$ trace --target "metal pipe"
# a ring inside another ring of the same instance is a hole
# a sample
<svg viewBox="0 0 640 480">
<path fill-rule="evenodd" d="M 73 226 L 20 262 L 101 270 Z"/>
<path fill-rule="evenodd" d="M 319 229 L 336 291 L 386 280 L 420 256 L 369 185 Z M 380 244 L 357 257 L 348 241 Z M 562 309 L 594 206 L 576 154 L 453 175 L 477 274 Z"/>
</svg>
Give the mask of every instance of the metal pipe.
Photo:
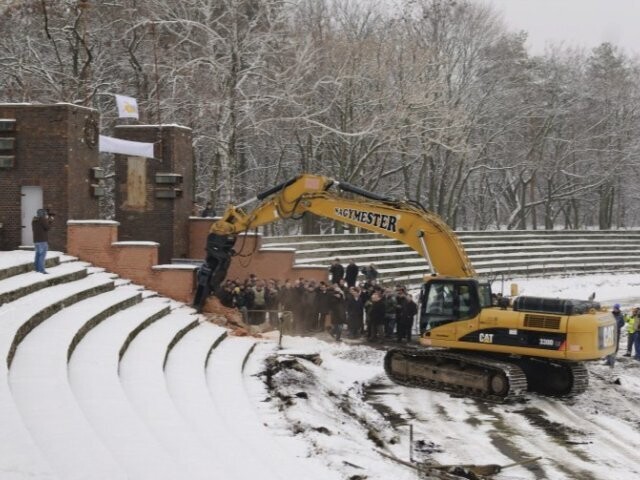
<svg viewBox="0 0 640 480">
<path fill-rule="evenodd" d="M 258 200 L 258 197 L 256 196 L 253 197 L 237 205 L 235 208 L 241 208 L 253 202 Z"/>
<path fill-rule="evenodd" d="M 351 184 L 343 182 L 337 182 L 336 180 L 335 184 L 340 190 L 356 194 L 369 199 L 385 202 L 392 202 L 393 200 L 376 194 L 360 188 Z"/>
<path fill-rule="evenodd" d="M 285 188 L 289 186 L 298 180 L 301 176 L 297 176 L 276 186 L 266 190 L 257 194 L 256 199 L 261 200 Z"/>
<path fill-rule="evenodd" d="M 425 239 L 425 235 L 424 231 L 420 230 L 418 233 L 418 237 L 420 240 L 423 251 L 423 254 L 426 259 L 429 266 L 430 270 L 433 275 L 437 275 L 438 273 L 435 268 L 431 260 L 426 244 Z"/>
</svg>

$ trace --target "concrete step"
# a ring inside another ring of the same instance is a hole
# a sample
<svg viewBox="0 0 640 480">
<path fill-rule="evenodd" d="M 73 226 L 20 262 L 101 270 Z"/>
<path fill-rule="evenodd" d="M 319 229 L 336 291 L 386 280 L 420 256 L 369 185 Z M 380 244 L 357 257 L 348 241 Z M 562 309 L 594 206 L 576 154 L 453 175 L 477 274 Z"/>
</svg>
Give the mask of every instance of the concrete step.
<svg viewBox="0 0 640 480">
<path fill-rule="evenodd" d="M 137 414 L 171 458 L 181 469 L 180 479 L 207 479 L 225 476 L 224 472 L 217 463 L 216 456 L 210 446 L 203 443 L 176 407 L 168 389 L 163 367 L 171 345 L 175 346 L 177 336 L 184 337 L 188 331 L 197 326 L 200 317 L 192 314 L 190 309 L 177 309 L 142 330 L 130 343 L 120 363 L 120 379 L 126 395 Z"/>
<path fill-rule="evenodd" d="M 533 259 L 547 259 L 551 262 L 569 256 L 576 256 L 580 258 L 594 258 L 606 256 L 612 258 L 618 257 L 631 258 L 640 258 L 640 249 L 619 249 L 607 250 L 579 249 L 575 250 L 567 249 L 558 250 L 554 250 L 501 252 L 467 252 L 470 259 L 474 265 L 481 262 L 502 261 L 507 263 L 521 259 L 529 261 Z M 399 264 L 424 262 L 423 257 L 413 250 L 401 250 L 350 256 L 360 267 L 373 263 L 378 266 L 395 262 Z M 297 255 L 295 265 L 328 265 L 336 257 Z"/>
<path fill-rule="evenodd" d="M 227 434 L 231 437 L 229 441 L 239 445 L 244 445 L 245 451 L 252 451 L 252 461 L 239 464 L 240 478 L 289 479 L 303 478 L 308 479 L 319 479 L 322 474 L 300 463 L 294 458 L 285 459 L 281 457 L 278 439 L 263 422 L 255 408 L 255 403 L 260 399 L 251 397 L 249 387 L 256 381 L 255 377 L 245 371 L 245 366 L 256 343 L 254 339 L 231 337 L 213 351 L 206 370 L 206 379 L 211 400 L 221 417 L 220 422 L 215 428 L 224 439 Z M 241 454 L 235 453 L 233 458 L 242 459 Z M 275 349 L 276 345 L 272 343 L 269 348 Z M 219 438 L 215 444 L 220 443 Z"/>
<path fill-rule="evenodd" d="M 35 271 L 34 262 L 34 253 L 27 251 L 11 251 L 9 252 L 0 252 L 0 280 L 8 278 L 16 275 L 23 274 L 28 272 Z M 45 261 L 45 267 L 48 268 L 53 267 L 60 264 L 60 259 L 61 253 L 52 251 L 47 253 Z"/>
<path fill-rule="evenodd" d="M 86 277 L 88 264 L 83 262 L 70 262 L 48 268 L 48 274 L 43 274 L 33 271 L 16 274 L 0 280 L 0 304 L 11 302 L 19 298 L 54 285 L 75 281 Z"/>
<path fill-rule="evenodd" d="M 9 367 L 21 339 L 52 315 L 82 300 L 113 289 L 113 280 L 108 276 L 98 274 L 76 281 L 46 288 L 46 295 L 36 292 L 4 304 L 0 308 L 0 383 L 0 452 L 0 472 L 9 472 L 17 478 L 23 478 L 31 476 L 35 478 L 56 478 L 53 466 L 45 456 L 23 421 L 9 386 Z"/>
<path fill-rule="evenodd" d="M 558 273 L 571 269 L 578 272 L 601 271 L 610 263 L 633 270 L 640 256 L 640 230 L 626 231 L 535 231 L 457 232 L 476 271 L 481 275 L 494 276 L 498 274 L 518 274 L 533 275 L 553 272 Z M 296 248 L 295 266 L 307 266 L 328 267 L 335 258 L 340 258 L 344 265 L 352 258 L 361 267 L 374 262 L 379 272 L 379 280 L 383 283 L 393 282 L 400 278 L 422 277 L 428 270 L 421 255 L 396 240 L 373 234 L 345 235 L 325 235 L 296 237 L 283 238 L 265 238 L 266 248 L 286 246 Z"/>
<path fill-rule="evenodd" d="M 128 287 L 122 287 L 78 302 L 52 315 L 26 335 L 18 345 L 9 373 L 9 385 L 20 415 L 36 443 L 60 478 L 81 480 L 87 478 L 126 479 L 127 475 L 120 467 L 106 447 L 95 434 L 93 428 L 76 402 L 68 380 L 67 362 L 79 333 L 89 324 L 96 324 L 113 314 L 140 301 L 139 290 Z"/>
<path fill-rule="evenodd" d="M 129 478 L 154 480 L 181 478 L 181 468 L 166 451 L 134 409 L 124 392 L 118 373 L 120 359 L 133 338 L 144 329 L 170 312 L 168 298 L 150 298 L 113 315 L 92 329 L 79 343 L 69 361 L 68 372 L 70 386 L 76 400 L 94 431 Z"/>
<path fill-rule="evenodd" d="M 592 230 L 583 231 L 567 230 L 554 230 L 550 231 L 542 230 L 533 231 L 525 230 L 455 231 L 456 236 L 464 242 L 478 240 L 484 242 L 490 239 L 511 241 L 515 239 L 525 240 L 532 239 L 546 240 L 561 239 L 571 240 L 590 239 L 633 238 L 640 239 L 640 229 L 633 230 L 610 230 L 606 231 Z M 263 244 L 286 246 L 292 244 L 300 244 L 300 240 L 303 239 L 304 244 L 317 244 L 364 241 L 368 242 L 385 241 L 396 241 L 379 234 L 370 233 L 354 234 L 340 234 L 306 235 L 274 237 L 263 237 Z"/>
<path fill-rule="evenodd" d="M 216 384 L 217 396 L 222 396 L 229 387 L 228 380 L 237 377 L 242 377 L 242 366 L 245 356 L 231 357 L 232 361 L 226 362 L 231 352 L 237 352 L 233 346 L 240 347 L 245 354 L 254 341 L 232 337 L 226 338 L 226 331 L 208 322 L 204 322 L 187 333 L 178 343 L 169 356 L 165 371 L 167 386 L 174 403 L 191 428 L 198 436 L 201 442 L 217 453 L 217 457 L 220 467 L 229 476 L 236 479 L 253 478 L 269 479 L 273 477 L 269 474 L 261 460 L 259 451 L 269 447 L 264 445 L 256 451 L 252 446 L 250 438 L 240 435 L 235 428 L 235 423 L 239 421 L 235 410 L 222 405 L 211 396 L 207 382 L 209 370 L 218 371 L 224 380 Z M 250 411 L 242 411 L 241 416 L 250 415 Z M 219 355 L 219 349 L 226 353 Z M 246 451 L 251 451 L 252 455 L 247 455 Z M 237 397 L 237 402 L 241 402 L 241 398 Z"/>
</svg>

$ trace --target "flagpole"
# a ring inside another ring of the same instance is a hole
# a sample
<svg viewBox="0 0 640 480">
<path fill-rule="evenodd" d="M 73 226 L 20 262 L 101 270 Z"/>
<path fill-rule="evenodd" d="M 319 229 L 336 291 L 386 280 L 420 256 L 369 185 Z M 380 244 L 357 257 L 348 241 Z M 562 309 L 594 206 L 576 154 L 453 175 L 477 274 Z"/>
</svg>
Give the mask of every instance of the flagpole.
<svg viewBox="0 0 640 480">
<path fill-rule="evenodd" d="M 88 56 L 89 49 L 87 45 L 87 18 L 90 5 L 89 0 L 79 0 L 76 7 L 80 10 L 79 20 L 79 24 L 82 46 L 87 54 Z M 83 105 L 87 105 L 89 101 L 89 86 L 90 70 L 91 66 L 88 57 L 87 62 L 83 67 L 80 73 L 80 79 L 82 83 L 82 93 L 84 96 Z"/>
<path fill-rule="evenodd" d="M 158 65 L 157 48 L 157 37 L 156 33 L 155 22 L 152 21 L 151 24 L 153 39 L 154 70 L 155 82 L 156 98 L 157 116 L 157 120 L 159 127 L 161 124 L 160 100 L 159 83 Z"/>
</svg>

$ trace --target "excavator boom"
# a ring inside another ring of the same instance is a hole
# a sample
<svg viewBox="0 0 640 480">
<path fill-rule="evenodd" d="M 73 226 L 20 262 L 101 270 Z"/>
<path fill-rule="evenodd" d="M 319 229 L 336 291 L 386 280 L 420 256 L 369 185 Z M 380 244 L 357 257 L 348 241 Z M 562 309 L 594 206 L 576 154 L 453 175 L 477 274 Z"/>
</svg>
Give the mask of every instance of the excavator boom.
<svg viewBox="0 0 640 480">
<path fill-rule="evenodd" d="M 307 212 L 355 226 L 396 239 L 407 245 L 425 258 L 433 274 L 461 277 L 474 277 L 475 272 L 461 244 L 454 233 L 440 217 L 413 203 L 388 199 L 345 183 L 341 183 L 323 176 L 304 174 L 266 191 L 241 205 L 229 207 L 220 219 L 211 226 L 211 233 L 218 235 L 233 235 L 283 219 L 298 218 Z M 255 201 L 261 202 L 247 213 L 243 206 Z M 328 191 L 332 186 L 345 193 L 338 194 Z"/>
</svg>

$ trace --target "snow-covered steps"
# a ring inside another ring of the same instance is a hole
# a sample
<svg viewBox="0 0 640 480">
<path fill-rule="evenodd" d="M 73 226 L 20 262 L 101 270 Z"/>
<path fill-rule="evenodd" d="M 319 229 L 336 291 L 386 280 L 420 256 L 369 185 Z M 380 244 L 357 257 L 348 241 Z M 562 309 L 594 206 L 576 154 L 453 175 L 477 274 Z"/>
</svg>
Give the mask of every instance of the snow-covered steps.
<svg viewBox="0 0 640 480">
<path fill-rule="evenodd" d="M 22 419 L 9 386 L 8 367 L 20 342 L 28 333 L 48 319 L 48 317 L 81 300 L 113 289 L 113 282 L 109 276 L 100 275 L 46 288 L 46 293 L 41 291 L 24 296 L 14 301 L 6 303 L 0 307 L 0 426 L 0 478 L 54 478 L 53 469 L 39 449 Z M 40 359 L 46 363 L 49 359 L 45 356 Z"/>
<path fill-rule="evenodd" d="M 180 479 L 200 479 L 225 478 L 225 471 L 221 468 L 213 447 L 202 442 L 196 433 L 177 408 L 168 390 L 163 366 L 172 346 L 177 347 L 191 329 L 199 327 L 199 317 L 191 313 L 191 309 L 179 308 L 145 328 L 132 340 L 120 363 L 120 378 L 126 395 L 137 414 L 174 462 L 180 466 Z"/>
<path fill-rule="evenodd" d="M 324 480 L 327 472 L 319 472 L 312 468 L 308 460 L 291 456 L 292 450 L 283 447 L 278 438 L 264 423 L 250 392 L 250 382 L 261 381 L 245 371 L 245 366 L 256 344 L 254 339 L 230 337 L 213 350 L 206 369 L 206 381 L 212 405 L 208 409 L 209 421 L 199 427 L 202 436 L 215 443 L 216 447 L 225 457 L 224 462 L 236 465 L 233 471 L 239 479 L 258 478 L 265 480 L 285 480 L 299 478 Z M 246 452 L 251 452 L 250 458 L 246 456 Z M 201 407 L 205 408 L 204 400 Z"/>
<path fill-rule="evenodd" d="M 60 478 L 73 479 L 96 478 L 112 479 L 127 478 L 126 474 L 114 460 L 111 454 L 97 436 L 76 401 L 68 381 L 67 361 L 79 336 L 90 325 L 96 325 L 116 312 L 140 302 L 140 290 L 129 287 L 121 287 L 78 302 L 52 315 L 26 335 L 19 344 L 10 367 L 9 378 L 10 389 L 20 415 L 36 443 Z"/>
<path fill-rule="evenodd" d="M 243 382 L 243 371 L 245 362 L 255 345 L 255 340 L 244 338 L 229 338 L 212 351 L 207 366 L 203 385 L 200 385 L 200 394 L 205 396 L 199 400 L 206 414 L 207 424 L 197 426 L 197 418 L 192 420 L 207 443 L 211 442 L 224 454 L 220 456 L 237 479 L 250 478 L 277 479 L 296 478 L 296 476 L 280 476 L 277 468 L 273 467 L 273 461 L 277 462 L 277 458 L 263 458 L 270 455 L 270 443 L 272 439 L 263 442 L 264 438 L 260 434 L 260 427 L 264 428 L 252 406 L 247 400 Z M 246 451 L 253 452 L 249 459 L 243 458 Z"/>
<path fill-rule="evenodd" d="M 35 292 L 3 305 L 0 309 L 0 357 L 2 365 L 0 372 L 5 371 L 11 365 L 16 349 L 24 337 L 54 314 L 75 303 L 90 297 L 112 290 L 114 286 L 113 280 L 109 274 L 95 274 L 79 280 L 50 287 L 44 292 Z"/>
<path fill-rule="evenodd" d="M 165 371 L 167 386 L 172 399 L 181 415 L 202 444 L 208 446 L 215 455 L 215 461 L 225 473 L 225 478 L 241 480 L 247 478 L 259 478 L 267 480 L 273 477 L 265 473 L 265 469 L 249 444 L 249 437 L 239 437 L 235 429 L 238 414 L 236 410 L 220 407 L 211 396 L 207 382 L 208 371 L 221 371 L 221 381 L 215 387 L 219 396 L 227 389 L 232 378 L 241 378 L 244 360 L 249 353 L 255 341 L 233 337 L 226 338 L 226 333 L 223 329 L 207 323 L 203 323 L 186 334 L 169 355 Z M 223 352 L 222 357 L 218 354 L 220 348 Z M 240 412 L 241 416 L 250 412 Z M 249 450 L 252 454 L 246 455 Z"/>
<path fill-rule="evenodd" d="M 610 271 L 614 268 L 627 272 L 640 270 L 640 230 L 625 231 L 514 231 L 456 232 L 479 276 L 492 278 L 498 275 L 513 276 L 537 276 L 549 274 L 588 273 Z M 287 246 L 296 250 L 295 265 L 301 266 L 310 265 L 328 266 L 334 258 L 339 257 L 344 265 L 353 258 L 360 267 L 374 262 L 379 273 L 378 279 L 383 283 L 407 282 L 412 283 L 430 271 L 420 255 L 398 241 L 374 234 L 344 234 L 340 235 L 311 235 L 295 237 L 264 237 L 263 249 L 277 248 Z"/>
<path fill-rule="evenodd" d="M 7 379 L 3 378 L 0 387 L 0 476 L 3 480 L 22 480 L 34 478 L 40 480 L 53 480 L 57 478 L 44 456 L 37 446 L 21 419 L 7 383 Z"/>
<path fill-rule="evenodd" d="M 13 251 L 9 252 L 0 252 L 0 280 L 31 271 L 35 271 L 34 262 L 34 252 L 30 251 Z M 61 254 L 58 252 L 48 252 L 45 261 L 45 268 L 53 267 L 60 264 L 60 258 Z"/>
<path fill-rule="evenodd" d="M 148 326 L 169 314 L 169 304 L 167 298 L 151 298 L 111 316 L 91 330 L 79 343 L 69 362 L 68 374 L 72 392 L 85 416 L 97 435 L 129 478 L 156 480 L 181 478 L 181 470 L 134 409 L 123 389 L 118 372 L 119 362 L 133 339 Z"/>
<path fill-rule="evenodd" d="M 71 262 L 48 268 L 48 274 L 42 274 L 34 271 L 18 274 L 0 280 L 0 305 L 45 288 L 51 286 L 81 279 L 87 276 L 87 264 L 83 262 Z"/>
</svg>

